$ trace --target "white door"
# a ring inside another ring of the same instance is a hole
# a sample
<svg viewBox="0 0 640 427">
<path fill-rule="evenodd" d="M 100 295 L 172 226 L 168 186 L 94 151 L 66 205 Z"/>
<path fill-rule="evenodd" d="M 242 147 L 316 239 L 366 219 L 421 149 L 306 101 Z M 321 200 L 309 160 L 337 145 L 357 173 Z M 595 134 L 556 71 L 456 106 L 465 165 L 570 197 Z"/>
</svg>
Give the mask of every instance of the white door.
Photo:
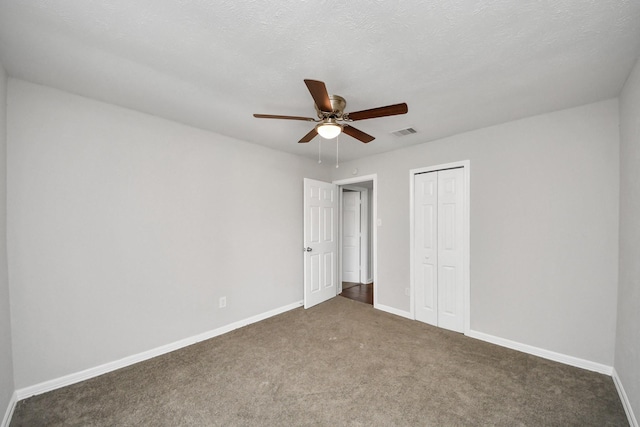
<svg viewBox="0 0 640 427">
<path fill-rule="evenodd" d="M 464 251 L 463 217 L 464 191 L 464 168 L 446 170 L 419 174 L 414 177 L 414 247 L 415 307 L 416 319 L 433 325 L 460 332 L 464 329 L 463 297 L 464 275 L 463 261 Z"/>
<path fill-rule="evenodd" d="M 415 235 L 414 242 L 414 270 L 415 284 L 415 315 L 416 319 L 432 325 L 438 325 L 438 313 L 437 309 L 438 287 L 437 244 L 438 246 L 437 219 L 438 202 L 437 195 L 438 186 L 437 179 L 437 172 L 432 172 L 415 175 L 414 198 L 414 231 Z"/>
<path fill-rule="evenodd" d="M 337 185 L 305 178 L 304 183 L 304 308 L 311 307 L 336 296 L 337 284 L 337 206 Z"/>
<path fill-rule="evenodd" d="M 360 241 L 361 232 L 360 228 L 361 211 L 360 213 L 361 201 L 360 192 L 354 191 L 344 191 L 342 194 L 342 250 L 342 280 L 347 282 L 360 283 L 361 239 Z"/>
<path fill-rule="evenodd" d="M 462 333 L 464 326 L 463 308 L 464 302 L 463 293 L 463 186 L 463 168 L 438 171 L 438 326 Z"/>
</svg>

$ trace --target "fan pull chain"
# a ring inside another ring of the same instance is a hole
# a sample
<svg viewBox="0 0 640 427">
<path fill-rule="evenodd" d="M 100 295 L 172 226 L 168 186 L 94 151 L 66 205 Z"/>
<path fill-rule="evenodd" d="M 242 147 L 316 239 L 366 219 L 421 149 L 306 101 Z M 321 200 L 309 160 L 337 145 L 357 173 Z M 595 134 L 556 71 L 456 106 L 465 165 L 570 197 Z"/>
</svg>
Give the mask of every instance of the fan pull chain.
<svg viewBox="0 0 640 427">
<path fill-rule="evenodd" d="M 322 163 L 321 156 L 321 149 L 322 137 L 320 137 L 319 140 L 318 160 L 318 164 L 320 164 Z"/>
<path fill-rule="evenodd" d="M 338 162 L 339 156 L 339 136 L 337 136 L 336 139 L 336 168 L 339 168 L 339 160 Z"/>
</svg>

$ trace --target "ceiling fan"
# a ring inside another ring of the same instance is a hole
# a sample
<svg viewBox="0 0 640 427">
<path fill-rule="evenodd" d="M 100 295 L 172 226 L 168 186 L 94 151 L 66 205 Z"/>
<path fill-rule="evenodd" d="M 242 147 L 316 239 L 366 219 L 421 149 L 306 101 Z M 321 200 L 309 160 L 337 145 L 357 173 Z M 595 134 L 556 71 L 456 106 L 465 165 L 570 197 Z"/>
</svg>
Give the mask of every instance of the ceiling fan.
<svg viewBox="0 0 640 427">
<path fill-rule="evenodd" d="M 364 143 L 374 141 L 374 137 L 348 124 L 350 122 L 374 118 L 404 114 L 409 110 L 406 103 L 397 104 L 349 113 L 345 113 L 346 101 L 343 97 L 336 95 L 329 96 L 324 82 L 306 79 L 304 81 L 314 101 L 318 119 L 307 117 L 261 114 L 254 114 L 253 117 L 260 118 L 294 120 L 308 121 L 318 123 L 313 129 L 297 142 L 306 143 L 310 141 L 318 134 L 327 139 L 335 138 L 342 132 Z"/>
</svg>

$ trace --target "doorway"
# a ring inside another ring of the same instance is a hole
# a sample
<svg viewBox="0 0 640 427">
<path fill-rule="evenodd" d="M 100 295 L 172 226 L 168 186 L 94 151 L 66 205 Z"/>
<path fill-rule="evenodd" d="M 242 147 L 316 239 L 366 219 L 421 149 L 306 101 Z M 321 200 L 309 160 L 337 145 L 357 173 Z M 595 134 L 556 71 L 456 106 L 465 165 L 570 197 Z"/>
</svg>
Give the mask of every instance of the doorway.
<svg viewBox="0 0 640 427">
<path fill-rule="evenodd" d="M 469 162 L 465 161 L 426 168 L 410 170 L 411 187 L 410 218 L 411 253 L 410 260 L 411 282 L 411 307 L 413 318 L 432 325 L 459 332 L 469 331 Z"/>
<path fill-rule="evenodd" d="M 375 248 L 376 236 L 376 208 L 376 174 L 333 182 L 338 185 L 340 195 L 339 216 L 339 257 L 339 267 L 338 294 L 351 299 L 374 305 L 376 300 L 376 288 L 374 284 L 376 272 L 376 252 Z"/>
</svg>

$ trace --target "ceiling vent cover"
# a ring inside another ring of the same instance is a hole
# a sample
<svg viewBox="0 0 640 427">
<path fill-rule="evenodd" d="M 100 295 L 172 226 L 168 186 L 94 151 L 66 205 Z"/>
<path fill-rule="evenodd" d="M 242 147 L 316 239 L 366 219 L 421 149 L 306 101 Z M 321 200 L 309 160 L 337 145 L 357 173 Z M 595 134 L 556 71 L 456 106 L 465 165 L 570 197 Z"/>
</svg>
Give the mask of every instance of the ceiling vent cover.
<svg viewBox="0 0 640 427">
<path fill-rule="evenodd" d="M 413 134 L 417 133 L 417 132 L 414 128 L 410 127 L 408 128 L 399 130 L 392 132 L 392 134 L 399 137 Z"/>
</svg>

